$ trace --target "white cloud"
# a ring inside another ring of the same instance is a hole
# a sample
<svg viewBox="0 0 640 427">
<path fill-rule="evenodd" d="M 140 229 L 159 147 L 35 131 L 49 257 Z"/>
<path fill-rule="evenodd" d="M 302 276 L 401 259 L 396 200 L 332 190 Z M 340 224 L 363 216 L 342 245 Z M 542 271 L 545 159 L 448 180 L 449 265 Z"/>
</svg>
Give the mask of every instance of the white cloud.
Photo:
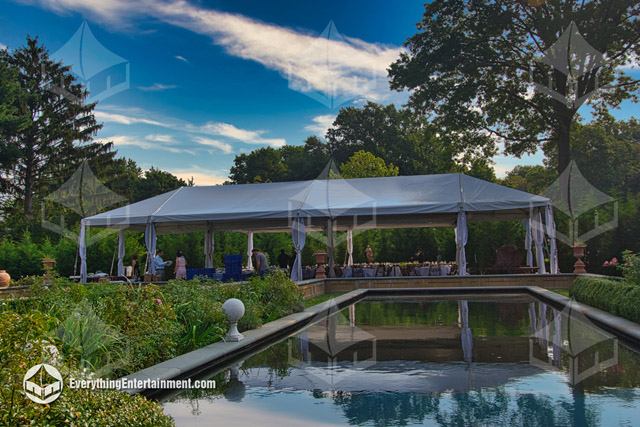
<svg viewBox="0 0 640 427">
<path fill-rule="evenodd" d="M 139 109 L 120 109 L 116 110 L 112 108 L 108 111 L 105 111 L 103 106 L 103 110 L 96 110 L 95 114 L 97 121 L 109 122 L 130 125 L 141 124 L 146 125 L 150 125 L 187 132 L 193 134 L 201 134 L 222 136 L 249 144 L 266 145 L 274 147 L 280 147 L 286 144 L 285 138 L 266 138 L 261 136 L 267 132 L 266 130 L 249 130 L 239 128 L 232 124 L 220 122 L 208 122 L 204 125 L 197 125 L 172 118 L 171 117 L 153 118 L 149 112 Z"/>
<path fill-rule="evenodd" d="M 146 150 L 162 151 L 166 151 L 178 154 L 185 154 L 196 155 L 194 150 L 187 149 L 170 146 L 160 143 L 138 138 L 134 136 L 122 135 L 113 136 L 94 140 L 96 142 L 104 144 L 112 141 L 116 147 L 132 146 Z"/>
<path fill-rule="evenodd" d="M 194 137 L 193 140 L 198 144 L 214 148 L 219 150 L 226 154 L 233 154 L 233 149 L 231 145 L 227 143 L 215 140 L 209 138 L 199 137 Z"/>
<path fill-rule="evenodd" d="M 7 48 L 8 46 L 2 43 L 0 43 L 0 50 L 8 49 Z"/>
<path fill-rule="evenodd" d="M 174 58 L 184 62 L 186 63 L 190 63 L 189 62 L 187 59 L 180 55 L 176 55 Z"/>
<path fill-rule="evenodd" d="M 196 185 L 218 185 L 228 180 L 228 171 L 224 170 L 215 170 L 207 169 L 196 165 L 192 165 L 187 168 L 165 169 L 167 171 L 178 177 L 187 181 L 192 178 L 193 178 Z"/>
<path fill-rule="evenodd" d="M 328 129 L 331 127 L 336 117 L 336 114 L 327 114 L 313 117 L 312 120 L 315 123 L 305 126 L 304 129 L 312 132 L 319 136 L 324 138 Z"/>
<path fill-rule="evenodd" d="M 252 130 L 240 129 L 232 124 L 219 122 L 208 122 L 203 126 L 193 129 L 194 131 L 207 134 L 223 136 L 250 144 L 269 145 L 275 147 L 280 147 L 286 144 L 286 140 L 283 138 L 265 138 L 261 136 L 267 131 L 263 130 Z"/>
<path fill-rule="evenodd" d="M 177 88 L 177 85 L 167 85 L 159 83 L 155 83 L 151 86 L 138 86 L 138 89 L 145 91 L 163 91 L 165 90 Z"/>
<path fill-rule="evenodd" d="M 111 122 L 116 123 L 128 125 L 137 124 L 145 124 L 157 126 L 161 126 L 166 127 L 166 124 L 161 122 L 144 117 L 136 117 L 122 114 L 112 113 L 101 110 L 95 110 L 95 117 L 97 121 Z"/>
<path fill-rule="evenodd" d="M 71 10 L 120 28 L 127 27 L 131 21 L 145 14 L 169 24 L 200 34 L 209 36 L 215 44 L 223 47 L 228 54 L 245 59 L 255 61 L 289 79 L 291 87 L 308 94 L 319 92 L 320 96 L 341 99 L 365 98 L 377 102 L 383 102 L 396 97 L 388 88 L 387 67 L 397 59 L 403 48 L 367 42 L 358 39 L 340 36 L 331 23 L 320 37 L 291 29 L 258 21 L 242 15 L 227 13 L 201 7 L 183 0 L 172 0 L 160 2 L 149 2 L 142 0 L 32 0 L 60 14 Z"/>
<path fill-rule="evenodd" d="M 176 142 L 173 136 L 172 135 L 162 134 L 150 134 L 145 136 L 146 141 L 147 140 L 165 143 L 174 143 Z"/>
</svg>

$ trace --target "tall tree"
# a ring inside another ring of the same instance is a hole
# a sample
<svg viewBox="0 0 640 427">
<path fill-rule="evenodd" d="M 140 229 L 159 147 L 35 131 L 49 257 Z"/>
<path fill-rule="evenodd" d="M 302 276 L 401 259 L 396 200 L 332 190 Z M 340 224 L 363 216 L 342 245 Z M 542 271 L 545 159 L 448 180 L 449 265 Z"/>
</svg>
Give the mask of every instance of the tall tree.
<svg viewBox="0 0 640 427">
<path fill-rule="evenodd" d="M 426 3 L 424 17 L 418 25 L 419 33 L 407 40 L 408 53 L 404 53 L 389 69 L 392 89 L 411 89 L 410 106 L 428 117 L 450 137 L 475 144 L 481 135 L 490 135 L 504 143 L 506 152 L 517 156 L 534 152 L 540 147 L 557 152 L 557 171 L 562 172 L 570 162 L 571 126 L 580 106 L 589 95 L 592 107 L 601 112 L 618 105 L 625 99 L 637 100 L 639 81 L 624 73 L 620 66 L 640 56 L 640 2 L 626 0 L 549 0 L 545 1 L 465 0 L 436 0 Z M 609 89 L 596 91 L 598 86 Z M 481 143 L 496 143 L 485 139 Z"/>
<path fill-rule="evenodd" d="M 82 150 L 77 150 L 73 143 L 89 142 L 101 127 L 96 121 L 93 112 L 95 104 L 83 104 L 88 93 L 82 85 L 75 83 L 76 79 L 70 72 L 70 67 L 50 60 L 47 49 L 38 44 L 38 40 L 27 37 L 26 45 L 11 52 L 0 50 L 0 64 L 14 71 L 14 79 L 0 81 L 1 90 L 16 83 L 18 87 L 17 93 L 4 108 L 10 108 L 13 118 L 21 124 L 8 133 L 1 135 L 3 145 L 11 146 L 17 155 L 14 160 L 2 166 L 0 178 L 6 190 L 23 201 L 23 211 L 26 217 L 32 217 L 34 195 L 40 193 L 47 184 L 60 178 L 56 173 L 63 166 L 71 164 L 84 154 Z M 96 144 L 87 150 L 101 150 Z"/>
<path fill-rule="evenodd" d="M 255 150 L 248 154 L 242 154 L 234 158 L 234 166 L 230 168 L 230 184 L 237 184 L 291 181 L 310 180 L 318 177 L 329 160 L 327 144 L 315 136 L 309 136 L 303 146 L 285 146 L 277 149 L 266 147 Z"/>
<path fill-rule="evenodd" d="M 142 200 L 182 187 L 187 186 L 187 182 L 182 179 L 177 177 L 170 173 L 151 167 L 151 169 L 144 172 L 144 178 L 138 180 L 134 191 L 134 200 L 137 201 Z"/>
<path fill-rule="evenodd" d="M 349 160 L 340 166 L 340 171 L 343 178 L 356 178 L 379 177 L 398 176 L 398 168 L 391 164 L 387 165 L 384 160 L 371 154 L 371 153 L 360 150 L 353 155 Z"/>
<path fill-rule="evenodd" d="M 458 147 L 444 141 L 438 134 L 435 128 L 424 118 L 408 109 L 399 110 L 392 104 L 385 106 L 370 102 L 361 108 L 349 107 L 341 109 L 332 126 L 327 132 L 328 147 L 332 157 L 339 163 L 344 163 L 358 151 L 363 150 L 398 166 L 400 175 L 408 175 L 451 172 L 457 169 L 455 158 L 463 152 Z"/>
</svg>

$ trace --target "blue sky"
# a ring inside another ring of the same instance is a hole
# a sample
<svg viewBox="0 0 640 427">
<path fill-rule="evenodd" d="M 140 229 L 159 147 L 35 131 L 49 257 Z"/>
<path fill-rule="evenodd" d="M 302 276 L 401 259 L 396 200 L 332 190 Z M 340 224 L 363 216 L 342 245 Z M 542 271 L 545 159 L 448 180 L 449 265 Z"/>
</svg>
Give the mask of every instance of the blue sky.
<svg viewBox="0 0 640 427">
<path fill-rule="evenodd" d="M 408 95 L 389 91 L 385 69 L 398 55 L 405 40 L 416 32 L 415 23 L 420 20 L 423 10 L 423 0 L 395 2 L 367 0 L 302 2 L 298 1 L 210 1 L 176 0 L 161 2 L 134 0 L 26 0 L 15 2 L 3 1 L 0 19 L 0 44 L 11 48 L 23 45 L 27 34 L 36 35 L 55 57 L 73 65 L 75 72 L 89 79 L 93 95 L 99 100 L 95 117 L 105 125 L 96 138 L 101 141 L 114 141 L 120 155 L 132 158 L 144 169 L 154 166 L 187 179 L 192 176 L 199 185 L 219 183 L 226 179 L 235 155 L 264 146 L 298 145 L 311 134 L 323 135 L 342 105 L 361 105 L 365 100 L 402 105 Z M 499 174 L 517 164 L 536 164 L 541 162 L 541 155 L 518 159 L 501 156 L 495 159 Z M 637 106 L 626 105 L 617 117 L 628 118 L 637 112 Z M 108 75 L 114 88 L 113 93 L 104 92 Z"/>
</svg>

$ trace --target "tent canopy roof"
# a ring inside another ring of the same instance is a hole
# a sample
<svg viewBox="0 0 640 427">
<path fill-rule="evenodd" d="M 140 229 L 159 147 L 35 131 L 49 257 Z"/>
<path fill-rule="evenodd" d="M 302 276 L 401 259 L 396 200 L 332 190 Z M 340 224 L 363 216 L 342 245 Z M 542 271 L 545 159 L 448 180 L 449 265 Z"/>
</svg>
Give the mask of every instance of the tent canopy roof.
<svg viewBox="0 0 640 427">
<path fill-rule="evenodd" d="M 292 219 L 298 216 L 305 219 L 308 231 L 321 229 L 329 218 L 336 220 L 336 230 L 349 227 L 384 228 L 439 226 L 454 226 L 458 210 L 467 211 L 469 221 L 498 220 L 514 220 L 528 217 L 529 209 L 549 205 L 550 199 L 495 184 L 461 174 L 440 174 L 409 176 L 372 178 L 320 180 L 255 184 L 184 187 L 135 203 L 83 219 L 88 227 L 122 228 L 143 231 L 147 223 L 154 223 L 158 234 L 180 233 L 205 230 L 209 222 L 218 230 L 290 231 Z"/>
</svg>

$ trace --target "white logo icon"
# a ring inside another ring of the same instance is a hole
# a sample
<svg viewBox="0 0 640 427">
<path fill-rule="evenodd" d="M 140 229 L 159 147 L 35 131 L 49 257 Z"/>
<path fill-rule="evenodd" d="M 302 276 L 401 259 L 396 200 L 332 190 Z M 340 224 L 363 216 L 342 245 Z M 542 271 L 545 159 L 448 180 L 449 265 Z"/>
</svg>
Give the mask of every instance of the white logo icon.
<svg viewBox="0 0 640 427">
<path fill-rule="evenodd" d="M 63 386 L 63 381 L 60 372 L 53 366 L 46 364 L 38 364 L 29 369 L 26 373 L 23 380 L 23 388 L 27 397 L 36 403 L 43 404 L 47 404 L 56 400 L 61 394 Z"/>
</svg>

